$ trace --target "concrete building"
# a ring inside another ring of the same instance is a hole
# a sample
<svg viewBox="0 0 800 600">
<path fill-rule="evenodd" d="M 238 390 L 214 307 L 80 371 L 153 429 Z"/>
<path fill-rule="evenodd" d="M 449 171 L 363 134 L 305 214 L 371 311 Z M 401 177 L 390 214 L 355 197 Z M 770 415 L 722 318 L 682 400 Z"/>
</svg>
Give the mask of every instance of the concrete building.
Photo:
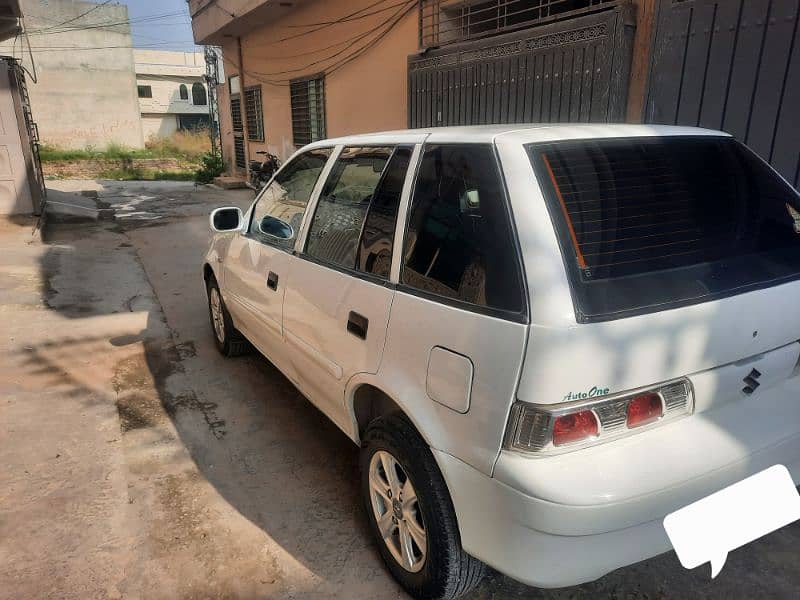
<svg viewBox="0 0 800 600">
<path fill-rule="evenodd" d="M 295 147 L 322 137 L 394 128 L 520 122 L 645 122 L 704 126 L 728 131 L 751 146 L 797 187 L 800 179 L 800 45 L 797 41 L 798 0 L 451 0 L 343 0 L 335 2 L 316 0 L 188 0 L 196 43 L 221 45 L 228 77 L 219 90 L 223 152 L 230 171 L 244 175 L 248 158 L 265 148 L 285 158 Z"/>
<path fill-rule="evenodd" d="M 127 7 L 122 4 L 100 4 L 75 0 L 20 0 L 27 34 L 0 44 L 0 53 L 17 57 L 29 72 L 36 75 L 36 83 L 28 79 L 32 108 L 38 122 L 41 142 L 65 148 L 106 147 L 110 142 L 140 149 L 144 144 L 136 84 L 132 46 Z M 34 61 L 32 63 L 27 45 L 29 39 Z"/>
<path fill-rule="evenodd" d="M 0 216 L 40 214 L 45 192 L 36 143 L 36 125 L 33 119 L 27 90 L 25 73 L 15 59 L 0 55 Z M 16 37 L 21 31 L 21 12 L 18 0 L 0 0 L 0 42 Z"/>
<path fill-rule="evenodd" d="M 208 127 L 209 119 L 208 94 L 204 80 L 205 70 L 205 60 L 202 52 L 183 52 L 137 49 L 134 52 L 137 89 L 142 122 L 142 130 L 145 141 L 154 138 L 166 137 L 179 130 L 203 128 Z"/>
</svg>

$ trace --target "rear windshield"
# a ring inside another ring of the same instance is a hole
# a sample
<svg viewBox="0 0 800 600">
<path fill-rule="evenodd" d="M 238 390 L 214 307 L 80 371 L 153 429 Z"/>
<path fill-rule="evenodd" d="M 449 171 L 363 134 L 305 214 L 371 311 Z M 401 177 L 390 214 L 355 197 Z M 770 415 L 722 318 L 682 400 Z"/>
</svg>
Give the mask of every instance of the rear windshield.
<svg viewBox="0 0 800 600">
<path fill-rule="evenodd" d="M 800 205 L 797 193 L 746 147 L 728 137 L 673 137 L 571 141 L 528 146 L 528 152 L 546 196 L 569 272 L 579 322 L 604 320 L 700 302 L 782 283 L 800 277 Z"/>
</svg>

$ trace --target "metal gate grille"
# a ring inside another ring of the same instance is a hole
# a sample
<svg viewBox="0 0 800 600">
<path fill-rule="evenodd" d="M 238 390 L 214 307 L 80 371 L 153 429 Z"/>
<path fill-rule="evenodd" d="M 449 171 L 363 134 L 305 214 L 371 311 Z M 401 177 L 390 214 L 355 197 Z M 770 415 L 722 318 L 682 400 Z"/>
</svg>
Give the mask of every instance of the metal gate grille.
<svg viewBox="0 0 800 600">
<path fill-rule="evenodd" d="M 450 43 L 494 35 L 594 11 L 602 4 L 617 0 L 470 0 L 455 2 L 451 0 L 420 0 L 420 46 L 425 47 L 440 46 Z"/>
<path fill-rule="evenodd" d="M 475 42 L 466 43 L 409 57 L 409 125 L 413 127 L 530 122 L 604 122 L 624 120 L 634 27 L 633 5 L 623 4 L 598 13 Z"/>
<path fill-rule="evenodd" d="M 724 130 L 746 143 L 767 160 L 796 188 L 800 183 L 800 135 L 800 41 L 798 31 L 799 0 L 660 0 L 651 73 L 644 118 L 647 122 L 692 125 Z"/>
</svg>

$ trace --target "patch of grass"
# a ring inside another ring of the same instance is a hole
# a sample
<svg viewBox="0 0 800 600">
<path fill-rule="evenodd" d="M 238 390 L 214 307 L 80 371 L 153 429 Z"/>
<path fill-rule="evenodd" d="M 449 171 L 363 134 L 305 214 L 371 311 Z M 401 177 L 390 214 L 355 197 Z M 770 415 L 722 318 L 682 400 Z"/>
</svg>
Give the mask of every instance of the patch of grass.
<svg viewBox="0 0 800 600">
<path fill-rule="evenodd" d="M 142 169 L 134 168 L 122 169 L 124 168 L 116 168 L 102 171 L 98 173 L 98 179 L 105 179 L 125 181 L 134 180 L 140 180 L 144 179 L 144 172 Z"/>
<path fill-rule="evenodd" d="M 99 173 L 97 178 L 124 181 L 192 181 L 195 177 L 194 171 L 169 171 L 133 168 L 126 169 L 110 169 Z"/>
<path fill-rule="evenodd" d="M 147 175 L 152 175 L 152 177 L 148 176 L 148 179 L 168 181 L 193 181 L 195 178 L 195 173 L 191 171 L 153 171 Z"/>
<path fill-rule="evenodd" d="M 178 131 L 166 138 L 152 138 L 145 144 L 148 151 L 159 157 L 182 157 L 193 160 L 198 159 L 203 155 L 210 151 L 211 147 L 209 132 L 206 128 L 196 130 Z"/>
<path fill-rule="evenodd" d="M 39 152 L 42 162 L 49 162 L 63 160 L 75 160 L 95 158 L 96 153 L 93 149 L 73 150 L 66 150 L 45 143 L 39 145 Z"/>
<path fill-rule="evenodd" d="M 203 129 L 190 131 L 179 131 L 166 138 L 151 138 L 144 149 L 133 149 L 111 141 L 103 150 L 91 146 L 81 149 L 64 149 L 48 144 L 40 144 L 39 151 L 42 162 L 69 161 L 101 159 L 122 160 L 144 158 L 178 158 L 200 163 L 200 157 L 209 151 L 211 146 L 208 131 Z"/>
</svg>

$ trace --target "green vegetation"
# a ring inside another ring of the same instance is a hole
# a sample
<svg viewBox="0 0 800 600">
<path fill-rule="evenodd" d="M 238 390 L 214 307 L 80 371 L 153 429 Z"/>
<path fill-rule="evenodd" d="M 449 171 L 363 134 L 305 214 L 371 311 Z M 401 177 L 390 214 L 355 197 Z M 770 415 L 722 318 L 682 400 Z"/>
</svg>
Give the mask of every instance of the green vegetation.
<svg viewBox="0 0 800 600">
<path fill-rule="evenodd" d="M 153 181 L 163 181 L 167 180 L 172 181 L 191 181 L 195 179 L 195 173 L 191 171 L 169 171 L 134 168 L 119 168 L 102 171 L 98 173 L 98 178 L 122 181 L 132 181 L 136 180 Z"/>
<path fill-rule="evenodd" d="M 121 180 L 158 180 L 191 181 L 196 179 L 198 170 L 210 173 L 217 167 L 216 163 L 208 162 L 210 154 L 210 139 L 207 130 L 179 131 L 166 138 L 148 140 L 145 149 L 132 149 L 111 142 L 103 151 L 92 147 L 77 150 L 63 149 L 44 144 L 40 145 L 40 154 L 46 178 L 95 178 Z M 162 163 L 133 162 L 150 159 L 156 161 L 170 159 L 170 162 Z M 99 165 L 82 163 L 84 161 L 103 161 Z M 222 170 L 222 163 L 218 158 L 220 174 Z"/>
<path fill-rule="evenodd" d="M 112 142 L 104 149 L 89 147 L 82 149 L 64 149 L 46 144 L 40 144 L 40 155 L 43 162 L 87 160 L 105 159 L 112 160 L 174 158 L 196 161 L 210 150 L 210 138 L 207 130 L 197 130 L 193 131 L 179 131 L 166 138 L 151 138 L 147 143 L 145 149 L 132 149 Z"/>
<path fill-rule="evenodd" d="M 220 155 L 208 152 L 201 157 L 201 165 L 194 175 L 194 180 L 198 183 L 202 183 L 203 184 L 212 182 L 214 178 L 220 176 L 224 170 L 224 164 Z"/>
</svg>

